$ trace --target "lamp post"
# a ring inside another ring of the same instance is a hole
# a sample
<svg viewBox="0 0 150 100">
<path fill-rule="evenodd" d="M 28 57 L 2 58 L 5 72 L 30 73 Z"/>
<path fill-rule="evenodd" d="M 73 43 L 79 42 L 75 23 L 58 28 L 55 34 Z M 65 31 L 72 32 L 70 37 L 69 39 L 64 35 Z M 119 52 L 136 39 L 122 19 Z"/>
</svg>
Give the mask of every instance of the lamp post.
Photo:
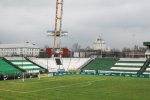
<svg viewBox="0 0 150 100">
<path fill-rule="evenodd" d="M 23 47 L 22 49 L 22 53 L 21 51 L 22 57 L 22 70 L 23 68 Z M 22 80 L 24 83 L 24 73 L 23 71 L 22 78 L 23 76 Z"/>
<path fill-rule="evenodd" d="M 103 54 L 102 49 L 102 39 L 101 42 L 101 59 L 102 57 L 102 52 Z"/>
</svg>

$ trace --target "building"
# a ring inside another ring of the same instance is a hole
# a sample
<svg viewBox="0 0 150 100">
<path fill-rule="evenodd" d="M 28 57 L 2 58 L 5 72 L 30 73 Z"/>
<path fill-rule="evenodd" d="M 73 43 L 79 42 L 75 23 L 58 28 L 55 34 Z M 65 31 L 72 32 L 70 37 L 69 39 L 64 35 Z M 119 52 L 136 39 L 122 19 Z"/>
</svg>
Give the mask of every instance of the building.
<svg viewBox="0 0 150 100">
<path fill-rule="evenodd" d="M 106 45 L 105 41 L 99 36 L 93 43 L 93 45 L 88 48 L 84 49 L 80 49 L 73 52 L 73 57 L 92 57 L 90 56 L 95 57 L 101 57 L 112 56 L 111 52 L 111 48 L 110 47 Z"/>
<path fill-rule="evenodd" d="M 99 36 L 96 40 L 95 42 L 94 40 L 93 46 L 93 50 L 100 50 L 104 51 L 109 52 L 111 51 L 110 47 L 106 45 L 105 41 Z"/>
<path fill-rule="evenodd" d="M 0 44 L 0 57 L 4 57 L 8 56 L 6 57 L 11 56 L 32 56 L 36 57 L 39 56 L 40 48 L 39 48 L 34 44 L 32 44 L 28 42 L 24 43 L 20 43 L 14 44 Z"/>
</svg>

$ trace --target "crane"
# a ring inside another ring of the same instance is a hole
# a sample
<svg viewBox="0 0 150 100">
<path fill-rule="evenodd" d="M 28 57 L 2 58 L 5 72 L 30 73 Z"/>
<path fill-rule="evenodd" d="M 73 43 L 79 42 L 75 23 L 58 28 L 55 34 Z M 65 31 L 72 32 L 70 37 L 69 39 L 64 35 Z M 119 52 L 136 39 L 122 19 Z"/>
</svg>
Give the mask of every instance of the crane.
<svg viewBox="0 0 150 100">
<path fill-rule="evenodd" d="M 68 34 L 68 32 L 66 31 L 62 31 L 62 24 L 63 10 L 63 2 L 65 1 L 61 0 L 56 0 L 56 7 L 55 22 L 55 27 L 53 31 L 47 31 L 48 34 L 49 32 L 48 36 L 53 36 L 54 39 L 53 44 L 53 56 L 56 52 L 56 48 L 57 49 L 57 53 L 58 53 L 60 57 L 61 55 L 61 37 L 63 36 L 67 36 Z M 57 48 L 56 46 L 57 44 Z M 59 47 L 59 51 L 58 49 Z"/>
</svg>

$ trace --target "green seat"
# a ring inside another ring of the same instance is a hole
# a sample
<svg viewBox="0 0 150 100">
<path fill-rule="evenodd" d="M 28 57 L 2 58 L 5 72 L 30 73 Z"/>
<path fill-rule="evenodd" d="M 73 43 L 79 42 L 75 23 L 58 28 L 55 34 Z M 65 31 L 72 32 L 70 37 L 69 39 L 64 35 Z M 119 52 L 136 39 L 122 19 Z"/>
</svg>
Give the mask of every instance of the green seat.
<svg viewBox="0 0 150 100">
<path fill-rule="evenodd" d="M 36 70 L 40 70 L 38 71 L 45 70 L 41 68 L 29 61 L 24 59 L 23 60 L 21 59 L 19 60 L 9 60 L 9 61 L 20 68 L 24 70 L 28 71 L 32 70 L 30 71 Z"/>
<path fill-rule="evenodd" d="M 3 74 L 14 74 L 21 73 L 21 71 L 20 70 L 16 68 L 4 61 L 5 60 L 0 59 L 0 72 L 1 76 Z"/>
<path fill-rule="evenodd" d="M 119 59 L 111 58 L 96 58 L 93 60 L 85 66 L 81 69 L 83 70 L 109 70 L 118 60 Z"/>
</svg>

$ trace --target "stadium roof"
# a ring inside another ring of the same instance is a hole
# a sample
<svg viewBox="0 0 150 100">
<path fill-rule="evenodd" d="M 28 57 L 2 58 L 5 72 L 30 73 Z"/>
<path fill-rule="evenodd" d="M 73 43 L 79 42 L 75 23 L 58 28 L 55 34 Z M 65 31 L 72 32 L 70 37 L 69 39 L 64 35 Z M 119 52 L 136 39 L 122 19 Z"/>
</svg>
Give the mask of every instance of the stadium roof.
<svg viewBox="0 0 150 100">
<path fill-rule="evenodd" d="M 143 42 L 143 45 L 146 46 L 150 46 L 150 42 Z"/>
<path fill-rule="evenodd" d="M 0 44 L 0 48 L 38 48 L 36 45 L 28 42 L 27 43 L 23 43 L 9 44 Z"/>
</svg>

